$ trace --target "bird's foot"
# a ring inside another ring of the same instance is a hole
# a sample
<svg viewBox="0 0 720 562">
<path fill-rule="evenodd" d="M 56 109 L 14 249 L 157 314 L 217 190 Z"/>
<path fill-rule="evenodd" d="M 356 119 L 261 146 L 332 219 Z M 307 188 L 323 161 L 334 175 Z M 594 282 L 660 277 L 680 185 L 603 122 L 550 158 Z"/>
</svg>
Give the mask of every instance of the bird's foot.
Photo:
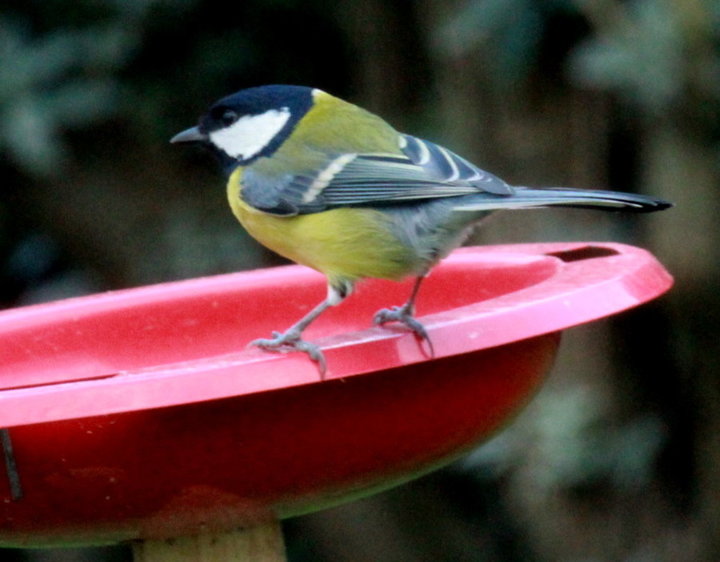
<svg viewBox="0 0 720 562">
<path fill-rule="evenodd" d="M 263 339 L 258 339 L 250 342 L 249 346 L 256 346 L 268 351 L 285 353 L 294 352 L 302 352 L 307 354 L 311 359 L 317 363 L 321 378 L 324 378 L 327 366 L 325 358 L 319 346 L 301 339 L 300 334 L 291 330 L 284 333 L 273 331 L 273 338 Z"/>
<path fill-rule="evenodd" d="M 431 357 L 435 356 L 433 345 L 425 328 L 418 320 L 413 317 L 413 307 L 406 304 L 401 306 L 395 306 L 389 309 L 381 309 L 373 316 L 373 323 L 381 326 L 389 322 L 400 322 L 406 326 L 422 341 L 426 341 L 429 347 Z"/>
</svg>

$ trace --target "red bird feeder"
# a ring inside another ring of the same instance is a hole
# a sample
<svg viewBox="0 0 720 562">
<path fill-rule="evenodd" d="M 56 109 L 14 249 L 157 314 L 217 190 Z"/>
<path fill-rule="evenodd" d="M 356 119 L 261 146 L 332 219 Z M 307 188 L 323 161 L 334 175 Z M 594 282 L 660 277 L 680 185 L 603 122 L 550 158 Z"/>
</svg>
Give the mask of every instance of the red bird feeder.
<svg viewBox="0 0 720 562">
<path fill-rule="evenodd" d="M 324 382 L 305 353 L 275 354 L 244 347 L 251 340 L 285 328 L 325 296 L 325 280 L 320 274 L 297 265 L 156 285 L 0 312 L 0 412 L 6 471 L 0 471 L 0 545 L 39 546 L 146 541 L 136 551 L 137 559 L 150 560 L 157 548 L 202 548 L 163 538 L 176 537 L 227 537 L 240 526 L 274 530 L 274 520 L 319 509 L 392 486 L 448 463 L 490 435 L 526 402 L 550 367 L 563 329 L 621 311 L 657 297 L 672 285 L 671 277 L 647 251 L 624 245 L 575 243 L 482 247 L 459 249 L 434 270 L 421 289 L 417 312 L 434 344 L 435 358 L 405 327 L 367 327 L 376 309 L 404 302 L 410 285 L 370 280 L 360 286 L 357 294 L 319 318 L 304 336 L 321 345 L 329 366 Z"/>
</svg>

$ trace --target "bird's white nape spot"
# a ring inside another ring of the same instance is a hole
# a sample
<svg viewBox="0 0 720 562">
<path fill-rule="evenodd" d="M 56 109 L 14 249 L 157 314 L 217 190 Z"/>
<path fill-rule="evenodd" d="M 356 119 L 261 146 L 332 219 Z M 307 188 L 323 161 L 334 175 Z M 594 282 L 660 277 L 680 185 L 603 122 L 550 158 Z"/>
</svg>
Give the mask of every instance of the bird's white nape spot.
<svg viewBox="0 0 720 562">
<path fill-rule="evenodd" d="M 317 88 L 313 88 L 312 91 L 313 101 L 317 101 L 318 97 L 325 96 L 330 96 L 326 92 L 322 90 Z"/>
<path fill-rule="evenodd" d="M 290 108 L 284 107 L 280 109 L 271 109 L 261 114 L 243 116 L 229 126 L 209 133 L 209 138 L 213 145 L 233 158 L 244 160 L 251 158 L 261 152 L 285 126 L 291 116 Z"/>
<path fill-rule="evenodd" d="M 357 153 L 347 153 L 339 156 L 332 160 L 325 168 L 320 171 L 303 195 L 303 202 L 306 203 L 313 201 L 332 180 L 344 167 L 357 157 Z"/>
</svg>

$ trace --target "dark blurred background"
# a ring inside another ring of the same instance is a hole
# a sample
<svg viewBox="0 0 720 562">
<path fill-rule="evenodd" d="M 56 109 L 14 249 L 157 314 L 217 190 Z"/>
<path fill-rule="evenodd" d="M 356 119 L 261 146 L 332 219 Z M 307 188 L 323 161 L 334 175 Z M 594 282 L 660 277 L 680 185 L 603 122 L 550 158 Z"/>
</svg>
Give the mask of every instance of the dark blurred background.
<svg viewBox="0 0 720 562">
<path fill-rule="evenodd" d="M 169 137 L 192 124 L 209 103 L 240 88 L 267 83 L 297 83 L 319 87 L 383 115 L 400 130 L 438 141 L 512 183 L 530 185 L 565 185 L 642 192 L 674 200 L 676 208 L 650 217 L 562 210 L 508 213 L 491 219 L 472 242 L 493 243 L 568 240 L 614 240 L 650 248 L 677 278 L 669 295 L 638 310 L 567 332 L 558 362 L 544 388 L 523 414 L 492 441 L 449 468 L 378 496 L 284 523 L 290 561 L 696 561 L 720 559 L 720 332 L 718 193 L 720 122 L 720 3 L 715 0 L 338 0 L 248 0 L 229 2 L 189 0 L 2 0 L 0 16 L 0 305 L 10 307 L 93 292 L 281 263 L 247 237 L 227 209 L 222 178 L 212 159 L 200 151 L 169 146 Z M 2 560 L 129 560 L 127 548 L 54 551 L 1 551 Z"/>
</svg>

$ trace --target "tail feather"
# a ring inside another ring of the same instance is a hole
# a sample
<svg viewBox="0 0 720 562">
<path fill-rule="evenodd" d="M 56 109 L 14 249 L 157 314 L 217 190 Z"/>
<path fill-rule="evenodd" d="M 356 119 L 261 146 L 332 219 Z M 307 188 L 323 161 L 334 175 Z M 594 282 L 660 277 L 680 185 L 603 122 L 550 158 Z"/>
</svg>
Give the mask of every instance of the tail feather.
<svg viewBox="0 0 720 562">
<path fill-rule="evenodd" d="M 502 196 L 481 194 L 464 197 L 462 202 L 453 209 L 460 211 L 477 211 L 547 207 L 552 206 L 578 208 L 587 208 L 610 211 L 651 212 L 662 210 L 672 206 L 672 203 L 659 199 L 643 195 L 609 191 L 576 189 L 572 188 L 537 188 L 515 187 L 512 195 Z"/>
</svg>

